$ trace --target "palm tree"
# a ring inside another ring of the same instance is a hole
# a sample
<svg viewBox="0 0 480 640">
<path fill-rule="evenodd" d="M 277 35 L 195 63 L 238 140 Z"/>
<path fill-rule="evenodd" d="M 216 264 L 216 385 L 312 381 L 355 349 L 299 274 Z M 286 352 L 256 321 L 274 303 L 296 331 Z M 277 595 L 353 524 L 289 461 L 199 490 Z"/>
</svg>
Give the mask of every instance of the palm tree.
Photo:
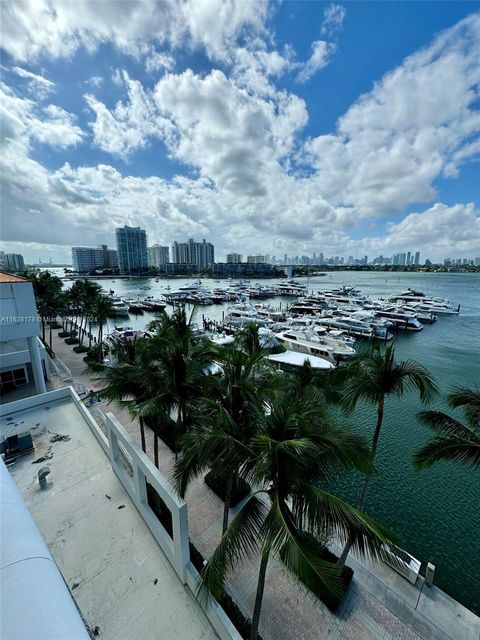
<svg viewBox="0 0 480 640">
<path fill-rule="evenodd" d="M 259 336 L 259 325 L 254 322 L 247 322 L 236 332 L 236 343 L 249 355 L 260 352 L 261 348 Z"/>
<path fill-rule="evenodd" d="M 313 571 L 329 590 L 336 591 L 341 583 L 340 571 L 334 564 L 320 559 L 313 551 L 307 535 L 321 536 L 326 528 L 343 540 L 350 539 L 358 552 L 376 557 L 382 554 L 382 544 L 389 543 L 389 536 L 384 528 L 322 487 L 325 482 L 340 465 L 365 471 L 369 464 L 369 452 L 362 440 L 333 426 L 326 416 L 322 396 L 314 389 L 310 388 L 300 397 L 292 399 L 288 394 L 276 394 L 272 399 L 270 411 L 258 410 L 255 417 L 257 434 L 244 446 L 246 458 L 241 474 L 258 488 L 246 501 L 229 525 L 218 546 L 202 571 L 201 598 L 208 599 L 208 592 L 219 598 L 223 592 L 226 575 L 235 563 L 244 559 L 254 551 L 259 552 L 261 558 L 251 630 L 251 640 L 257 639 L 267 566 L 270 557 L 281 550 L 286 566 L 300 579 L 308 570 Z M 223 459 L 231 447 L 226 436 Z"/>
<path fill-rule="evenodd" d="M 390 396 L 402 397 L 408 390 L 417 390 L 422 403 L 428 401 L 437 389 L 433 376 L 421 365 L 415 361 L 411 360 L 396 362 L 394 346 L 391 344 L 386 346 L 383 355 L 380 347 L 375 344 L 371 350 L 360 354 L 353 359 L 347 367 L 346 391 L 344 397 L 344 404 L 349 408 L 353 409 L 359 401 L 363 400 L 376 405 L 377 414 L 374 432 L 371 445 L 371 467 L 364 480 L 357 505 L 359 509 L 363 508 L 365 502 L 377 452 L 384 414 L 386 398 Z M 339 566 L 343 567 L 350 551 L 351 546 L 348 542 L 338 561 Z"/>
<path fill-rule="evenodd" d="M 20 274 L 31 281 L 36 301 L 37 310 L 40 316 L 42 329 L 42 340 L 45 345 L 46 342 L 46 322 L 58 314 L 62 306 L 62 292 L 63 284 L 60 278 L 51 274 L 47 271 L 40 272 L 36 267 L 26 269 Z M 50 333 L 50 349 L 52 348 L 51 331 Z"/>
<path fill-rule="evenodd" d="M 95 301 L 92 311 L 94 319 L 98 325 L 98 333 L 97 340 L 100 347 L 101 359 L 103 362 L 103 329 L 108 318 L 112 315 L 113 309 L 113 305 L 110 299 L 105 296 L 98 295 Z"/>
<path fill-rule="evenodd" d="M 310 361 L 307 359 L 301 366 L 296 368 L 292 375 L 282 376 L 292 394 L 300 396 L 311 386 L 321 391 L 327 404 L 338 404 L 342 400 L 344 391 L 343 386 L 345 377 L 344 372 L 345 367 L 327 371 L 312 368 Z"/>
<path fill-rule="evenodd" d="M 144 418 L 137 408 L 148 399 L 151 392 L 145 385 L 144 380 L 145 367 L 148 361 L 145 347 L 146 339 L 142 338 L 131 340 L 119 337 L 111 340 L 111 354 L 116 358 L 116 363 L 112 366 L 101 363 L 89 366 L 89 370 L 97 375 L 94 379 L 101 382 L 100 395 L 109 402 L 116 401 L 126 408 L 139 419 L 142 451 L 146 451 L 145 431 Z"/>
<path fill-rule="evenodd" d="M 232 493 L 236 486 L 240 467 L 245 460 L 245 444 L 249 443 L 255 433 L 252 429 L 255 425 L 251 418 L 253 412 L 265 399 L 272 386 L 273 381 L 271 368 L 264 364 L 262 353 L 251 354 L 226 346 L 219 353 L 217 360 L 221 367 L 221 373 L 217 376 L 210 401 L 205 399 L 199 411 L 200 419 L 182 441 L 183 456 L 175 465 L 174 478 L 179 494 L 184 497 L 190 481 L 203 470 L 220 468 L 221 472 L 217 474 L 225 481 L 225 493 L 222 531 L 227 530 Z M 229 449 L 226 455 L 224 450 L 225 442 L 224 435 L 228 436 Z"/>
<path fill-rule="evenodd" d="M 89 333 L 91 333 L 92 318 L 94 314 L 97 302 L 101 295 L 102 286 L 87 280 L 85 280 L 81 283 L 80 301 L 81 314 L 80 321 L 79 340 L 80 346 L 83 346 L 83 342 L 88 324 L 89 327 Z"/>
<path fill-rule="evenodd" d="M 437 411 L 423 411 L 419 413 L 419 419 L 437 434 L 414 454 L 414 465 L 418 470 L 427 468 L 441 460 L 455 460 L 474 467 L 480 467 L 480 390 L 463 387 L 457 387 L 448 396 L 449 405 L 453 408 L 463 407 L 468 424 L 463 424 L 447 414 Z"/>
<path fill-rule="evenodd" d="M 142 416 L 153 418 L 164 432 L 168 429 L 173 437 L 172 448 L 177 456 L 180 438 L 188 431 L 193 423 L 194 407 L 201 397 L 205 396 L 204 390 L 210 384 L 208 370 L 216 352 L 212 342 L 202 339 L 195 339 L 189 322 L 183 309 L 179 309 L 170 317 L 165 314 L 161 319 L 155 337 L 149 340 L 150 364 L 143 377 L 154 391 L 145 401 L 140 408 Z"/>
</svg>

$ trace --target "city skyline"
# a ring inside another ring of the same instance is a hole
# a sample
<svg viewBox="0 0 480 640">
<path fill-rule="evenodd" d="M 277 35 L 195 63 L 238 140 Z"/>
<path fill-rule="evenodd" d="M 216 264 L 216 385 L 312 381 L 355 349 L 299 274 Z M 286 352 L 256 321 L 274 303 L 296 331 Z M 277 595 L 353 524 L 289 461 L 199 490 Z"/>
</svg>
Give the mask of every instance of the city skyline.
<svg viewBox="0 0 480 640">
<path fill-rule="evenodd" d="M 330 266 L 382 265 L 403 266 L 421 266 L 435 264 L 447 266 L 458 266 L 465 265 L 480 266 L 480 256 L 465 258 L 448 256 L 437 260 L 422 256 L 420 251 L 411 251 L 385 256 L 381 255 L 373 257 L 365 256 L 360 257 L 331 255 L 313 252 L 311 256 L 305 254 L 292 256 L 285 254 L 282 258 L 265 254 L 247 255 L 233 252 L 215 261 L 214 256 L 215 246 L 204 240 L 200 243 L 191 239 L 183 243 L 174 240 L 172 246 L 155 244 L 148 245 L 145 238 L 148 267 L 161 267 L 167 264 L 193 264 L 202 269 L 215 264 L 256 264 Z M 97 269 L 115 269 L 119 267 L 118 250 L 104 245 L 98 247 L 71 247 L 71 264 L 76 271 L 84 273 Z M 20 272 L 24 267 L 23 254 L 7 254 L 0 250 L 0 267 Z M 145 233 L 143 229 L 136 227 L 129 230 Z M 39 265 L 47 265 L 50 263 L 39 260 Z"/>
<path fill-rule="evenodd" d="M 480 245 L 478 172 L 480 16 L 472 2 L 437 2 L 433 12 L 429 3 L 269 3 L 265 0 L 199 3 L 193 0 L 178 4 L 167 1 L 144 3 L 104 2 L 102 12 L 93 11 L 87 2 L 70 3 L 42 0 L 37 3 L 4 2 L 2 20 L 2 88 L 4 147 L 2 155 L 2 249 L 7 253 L 23 253 L 27 262 L 46 261 L 67 262 L 72 246 L 81 246 L 89 236 L 93 247 L 105 244 L 120 225 L 139 225 L 161 246 L 176 237 L 210 238 L 220 256 L 240 250 L 249 255 L 309 254 L 325 246 L 334 255 L 394 255 L 418 247 L 434 261 L 449 255 L 474 259 Z"/>
</svg>

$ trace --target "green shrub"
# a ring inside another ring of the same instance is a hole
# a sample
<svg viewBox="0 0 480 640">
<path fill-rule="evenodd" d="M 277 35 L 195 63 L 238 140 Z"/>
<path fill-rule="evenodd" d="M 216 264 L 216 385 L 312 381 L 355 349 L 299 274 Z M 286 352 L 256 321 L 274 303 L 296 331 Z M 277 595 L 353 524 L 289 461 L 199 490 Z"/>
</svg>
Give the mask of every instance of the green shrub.
<svg viewBox="0 0 480 640">
<path fill-rule="evenodd" d="M 58 329 L 62 328 L 62 325 L 60 324 L 55 320 L 48 323 L 51 328 L 54 329 Z"/>
<path fill-rule="evenodd" d="M 205 482 L 210 489 L 223 501 L 225 500 L 226 481 L 225 477 L 220 474 L 210 471 L 204 478 Z M 251 488 L 249 484 L 244 479 L 237 477 L 236 481 L 232 489 L 231 502 L 231 507 L 235 506 L 247 496 L 250 494 Z"/>
<path fill-rule="evenodd" d="M 249 640 L 251 629 L 251 622 L 242 612 L 233 600 L 230 595 L 224 593 L 222 597 L 218 599 L 218 602 L 225 612 L 237 630 L 244 640 Z M 199 573 L 200 573 L 204 566 L 204 559 L 202 555 L 191 541 L 189 542 L 190 551 L 190 560 Z M 258 640 L 262 640 L 261 636 L 258 634 Z"/>
<path fill-rule="evenodd" d="M 71 337 L 64 340 L 67 345 L 72 345 L 79 344 L 79 342 L 78 338 Z"/>
<path fill-rule="evenodd" d="M 68 338 L 70 336 L 70 332 L 68 331 L 61 331 L 58 333 L 58 337 L 63 338 Z"/>
<path fill-rule="evenodd" d="M 327 589 L 314 570 L 309 568 L 306 571 L 301 581 L 312 592 L 334 613 L 343 601 L 345 595 L 355 572 L 350 567 L 345 565 L 342 571 L 341 578 L 341 586 L 337 588 L 339 592 L 333 592 Z M 331 552 L 311 535 L 304 533 L 303 535 L 309 543 L 310 549 L 313 549 L 319 559 L 335 564 L 339 558 Z M 285 560 L 286 551 L 284 547 L 280 551 L 280 557 Z"/>
</svg>

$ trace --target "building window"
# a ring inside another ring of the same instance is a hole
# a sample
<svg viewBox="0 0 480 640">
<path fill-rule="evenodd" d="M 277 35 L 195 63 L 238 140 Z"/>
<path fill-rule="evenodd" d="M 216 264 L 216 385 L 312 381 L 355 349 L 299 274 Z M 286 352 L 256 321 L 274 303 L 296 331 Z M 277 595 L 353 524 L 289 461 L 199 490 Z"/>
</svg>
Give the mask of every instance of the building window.
<svg viewBox="0 0 480 640">
<path fill-rule="evenodd" d="M 27 383 L 26 373 L 24 368 L 21 368 L 10 371 L 0 372 L 0 394 L 6 393 L 13 390 L 17 387 Z"/>
</svg>

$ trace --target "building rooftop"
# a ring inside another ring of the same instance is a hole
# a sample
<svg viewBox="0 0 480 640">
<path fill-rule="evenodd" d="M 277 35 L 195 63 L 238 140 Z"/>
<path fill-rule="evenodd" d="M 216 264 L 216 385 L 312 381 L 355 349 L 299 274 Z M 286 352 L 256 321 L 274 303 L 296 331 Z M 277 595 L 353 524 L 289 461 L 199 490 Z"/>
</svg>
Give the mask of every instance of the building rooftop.
<svg viewBox="0 0 480 640">
<path fill-rule="evenodd" d="M 57 400 L 34 406 L 31 399 L 11 404 L 17 411 L 10 413 L 3 406 L 3 416 L 0 421 L 0 432 L 3 436 L 28 430 L 34 437 L 35 450 L 30 454 L 18 457 L 10 472 L 73 596 L 83 617 L 91 631 L 97 628 L 101 638 L 116 640 L 133 638 L 175 640 L 182 638 L 199 640 L 215 638 L 215 633 L 190 592 L 180 581 L 112 467 L 109 458 L 89 426 L 81 406 L 68 388 L 53 393 Z M 37 475 L 39 468 L 46 465 L 50 468 L 46 490 L 40 490 Z M 27 640 L 21 631 L 22 617 L 29 618 L 28 607 L 24 606 L 19 621 L 18 639 Z M 11 613 L 5 610 L 2 617 L 7 618 Z"/>
<path fill-rule="evenodd" d="M 6 272 L 0 271 L 0 284 L 9 283 L 20 283 L 31 282 L 25 278 L 19 277 Z"/>
</svg>

